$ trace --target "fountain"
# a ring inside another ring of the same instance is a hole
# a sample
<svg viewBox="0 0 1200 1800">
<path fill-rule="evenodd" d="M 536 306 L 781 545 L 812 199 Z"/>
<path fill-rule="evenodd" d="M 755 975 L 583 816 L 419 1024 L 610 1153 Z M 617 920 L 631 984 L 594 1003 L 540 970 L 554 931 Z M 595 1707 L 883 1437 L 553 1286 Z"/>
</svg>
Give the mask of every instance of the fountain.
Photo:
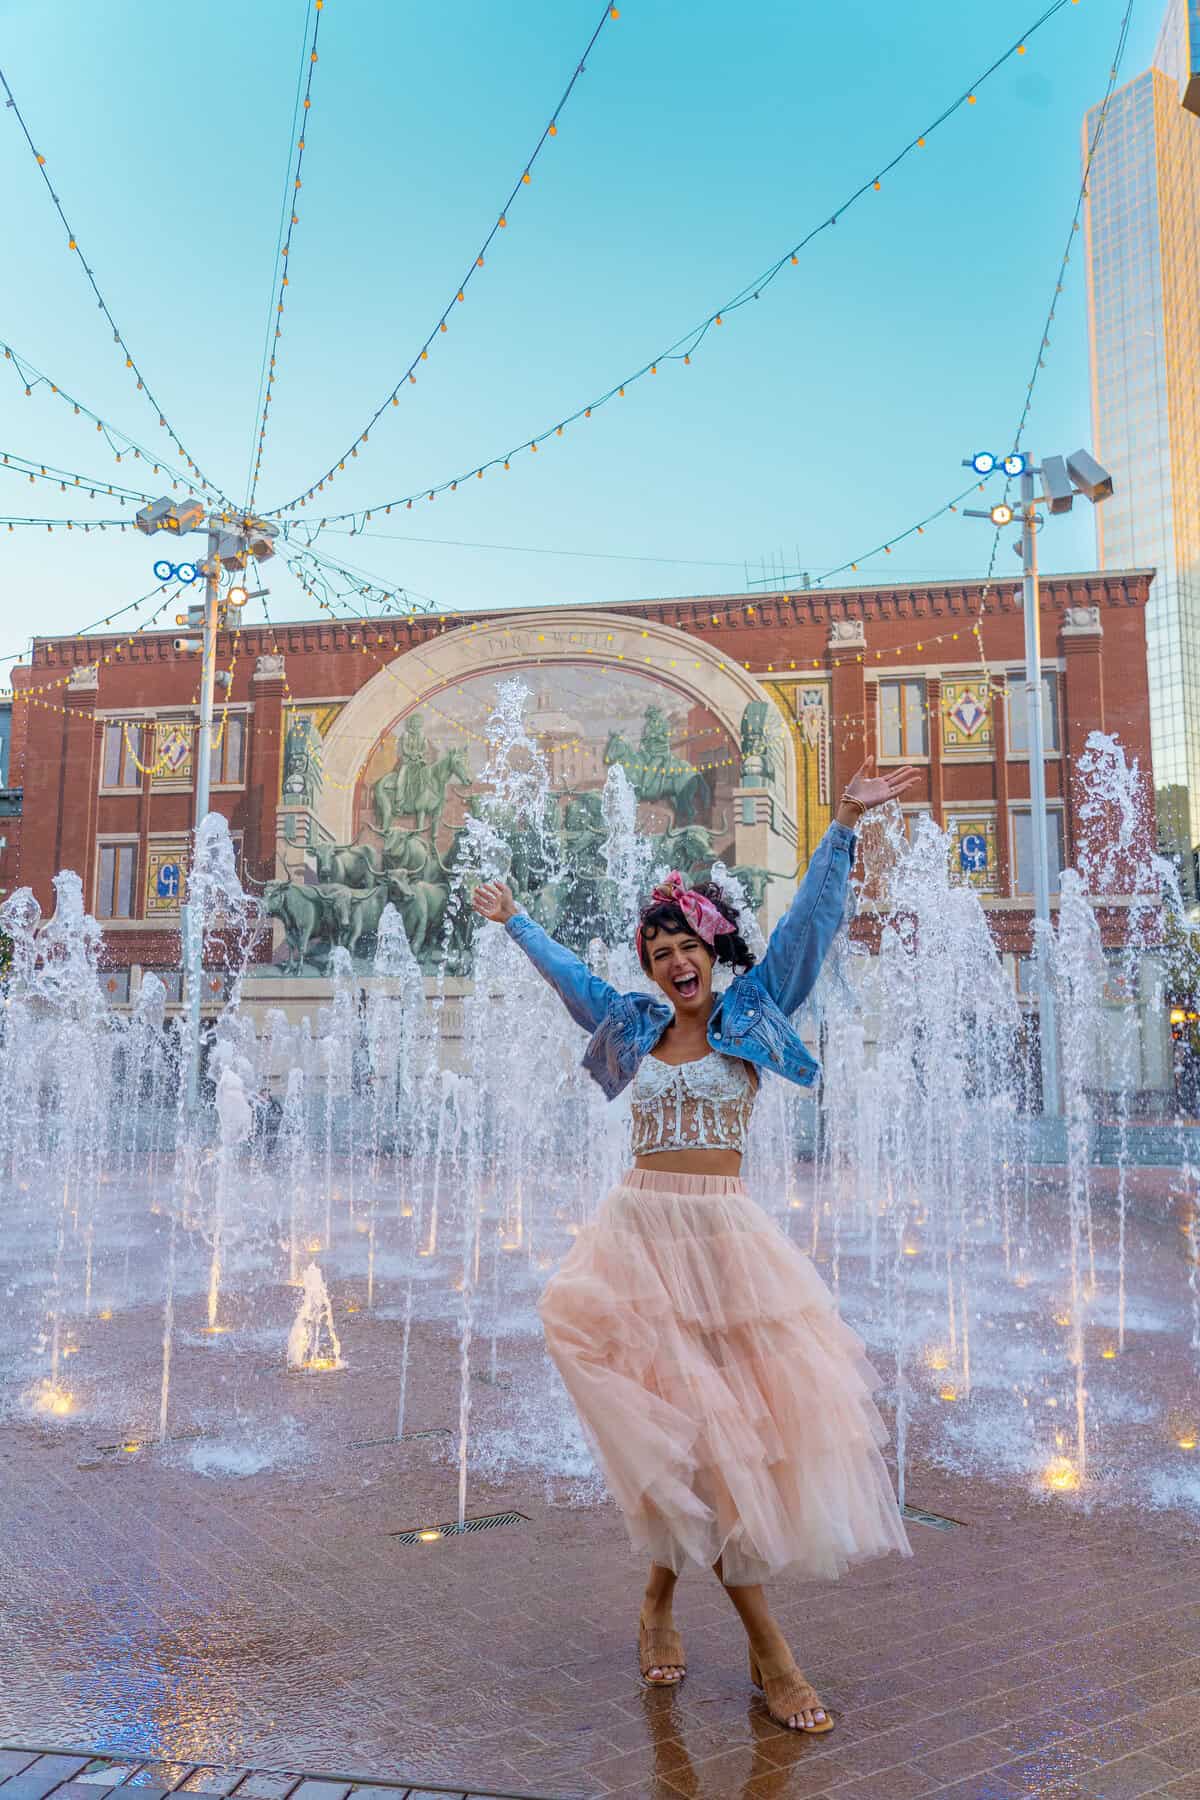
<svg viewBox="0 0 1200 1800">
<path fill-rule="evenodd" d="M 324 1277 L 318 1265 L 313 1261 L 303 1272 L 301 1304 L 287 1340 L 286 1357 L 289 1368 L 296 1370 L 323 1371 L 342 1367 L 341 1346 L 333 1319 L 332 1305 Z"/>
<path fill-rule="evenodd" d="M 270 1467 L 272 1442 L 295 1456 L 298 1426 L 281 1433 L 266 1383 L 294 1368 L 322 1377 L 350 1363 L 344 1395 L 365 1379 L 357 1349 L 344 1360 L 340 1337 L 368 1316 L 385 1331 L 377 1441 L 405 1440 L 416 1373 L 436 1362 L 462 1523 L 474 1484 L 518 1471 L 571 1498 L 597 1494 L 594 1470 L 541 1346 L 534 1304 L 547 1273 L 591 1215 L 624 1159 L 626 1109 L 606 1104 L 578 1066 L 584 1041 L 544 982 L 501 930 L 478 932 L 473 981 L 459 994 L 446 970 L 474 878 L 507 872 L 516 854 L 539 857 L 565 892 L 573 879 L 548 831 L 550 774 L 524 724 L 526 692 L 507 682 L 491 722 L 485 798 L 469 821 L 442 932 L 443 973 L 424 979 L 393 907 L 384 909 L 368 979 L 335 950 L 328 1006 L 296 1024 L 277 1010 L 256 1028 L 240 991 L 260 912 L 238 883 L 226 824 L 214 815 L 200 824 L 188 919 L 227 988 L 207 1037 L 198 1109 L 189 1110 L 186 1026 L 165 1016 L 163 988 L 149 976 L 130 1015 L 105 1006 L 100 934 L 73 873 L 59 875 L 52 919 L 21 891 L 0 909 L 14 951 L 0 1023 L 4 1407 L 46 1431 L 110 1426 L 141 1443 L 238 1421 L 238 1454 L 196 1453 L 187 1466 L 198 1475 Z M 878 949 L 842 934 L 802 1023 L 825 1071 L 818 1096 L 768 1082 L 756 1114 L 748 1172 L 754 1193 L 818 1263 L 887 1379 L 902 1496 L 915 1463 L 1014 1480 L 1061 1503 L 1199 1505 L 1195 1392 L 1200 1335 L 1195 1156 L 1181 1130 L 1173 1195 L 1145 1193 L 1135 1154 L 1140 1028 L 1170 877 L 1147 848 L 1141 777 L 1113 739 L 1094 735 L 1078 768 L 1088 788 L 1078 869 L 1064 873 L 1054 938 L 1044 945 L 1062 1024 L 1062 1142 L 1030 1118 L 1030 1018 L 995 949 L 978 894 L 951 875 L 949 838 L 924 816 L 906 838 L 898 815 L 867 822 L 868 863 L 889 865 L 886 907 L 865 890 L 859 907 Z M 604 872 L 593 965 L 623 987 L 643 983 L 630 943 L 636 904 L 656 871 L 624 770 L 614 765 L 603 794 Z M 1098 915 L 1112 893 L 1137 896 L 1119 952 L 1104 951 Z M 736 877 L 718 867 L 715 877 L 758 929 Z M 87 1356 L 64 1368 L 84 1333 Z"/>
</svg>

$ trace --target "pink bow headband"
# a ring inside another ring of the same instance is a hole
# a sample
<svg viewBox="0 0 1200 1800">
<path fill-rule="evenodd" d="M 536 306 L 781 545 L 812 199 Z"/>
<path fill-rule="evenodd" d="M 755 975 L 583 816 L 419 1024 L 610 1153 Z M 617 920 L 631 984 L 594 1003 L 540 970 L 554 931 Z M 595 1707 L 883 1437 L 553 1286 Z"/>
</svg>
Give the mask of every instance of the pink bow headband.
<svg viewBox="0 0 1200 1800">
<path fill-rule="evenodd" d="M 701 940 L 711 947 L 716 937 L 735 932 L 738 926 L 728 920 L 712 902 L 695 890 L 686 886 L 682 874 L 674 869 L 652 891 L 652 901 L 674 904 L 678 907 L 690 927 Z M 639 924 L 636 934 L 636 950 L 641 961 L 643 945 L 643 929 Z"/>
</svg>

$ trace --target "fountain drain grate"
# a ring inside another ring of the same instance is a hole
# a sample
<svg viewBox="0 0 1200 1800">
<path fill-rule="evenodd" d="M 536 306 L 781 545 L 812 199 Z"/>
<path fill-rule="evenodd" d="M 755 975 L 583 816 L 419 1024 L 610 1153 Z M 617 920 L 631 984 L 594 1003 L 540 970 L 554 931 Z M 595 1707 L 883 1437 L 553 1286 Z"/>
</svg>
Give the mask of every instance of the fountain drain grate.
<svg viewBox="0 0 1200 1800">
<path fill-rule="evenodd" d="M 906 1521 L 921 1524 L 943 1531 L 963 1528 L 965 1522 L 931 1512 L 922 1508 L 906 1504 L 901 1508 L 902 1516 Z"/>
<path fill-rule="evenodd" d="M 435 1542 L 447 1536 L 481 1532 L 509 1525 L 529 1522 L 527 1516 L 513 1511 L 464 1519 L 461 1525 L 457 1520 L 436 1525 L 414 1528 L 408 1528 L 386 1534 L 391 1538 L 407 1545 Z"/>
<path fill-rule="evenodd" d="M 388 1446 L 411 1441 L 445 1437 L 449 1438 L 453 1435 L 450 1428 L 429 1428 L 405 1433 L 401 1436 L 394 1436 L 365 1440 L 352 1441 L 347 1448 L 364 1448 Z"/>
</svg>

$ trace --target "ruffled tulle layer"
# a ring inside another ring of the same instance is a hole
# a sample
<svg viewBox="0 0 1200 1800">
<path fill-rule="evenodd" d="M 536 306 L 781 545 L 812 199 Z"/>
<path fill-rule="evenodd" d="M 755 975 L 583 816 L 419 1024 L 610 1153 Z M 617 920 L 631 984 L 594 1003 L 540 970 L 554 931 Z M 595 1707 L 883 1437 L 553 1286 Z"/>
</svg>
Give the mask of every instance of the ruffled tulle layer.
<svg viewBox="0 0 1200 1800">
<path fill-rule="evenodd" d="M 679 1572 L 688 1561 L 709 1567 L 721 1558 L 723 1579 L 731 1585 L 753 1584 L 786 1573 L 832 1580 L 853 1563 L 889 1552 L 911 1553 L 880 1447 L 888 1434 L 871 1395 L 880 1385 L 857 1335 L 840 1319 L 832 1296 L 809 1261 L 748 1196 L 739 1178 L 679 1175 L 632 1169 L 613 1190 L 543 1292 L 540 1308 L 548 1346 L 638 1551 Z"/>
</svg>

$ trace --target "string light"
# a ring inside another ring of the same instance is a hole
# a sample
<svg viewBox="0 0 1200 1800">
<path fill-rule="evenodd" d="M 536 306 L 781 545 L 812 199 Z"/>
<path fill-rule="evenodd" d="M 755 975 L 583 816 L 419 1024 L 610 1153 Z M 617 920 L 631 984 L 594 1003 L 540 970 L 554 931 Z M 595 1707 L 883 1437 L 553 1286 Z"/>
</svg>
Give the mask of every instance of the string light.
<svg viewBox="0 0 1200 1800">
<path fill-rule="evenodd" d="M 132 520 L 112 519 L 91 520 L 62 517 L 40 517 L 0 515 L 0 525 L 4 525 L 11 531 L 18 527 L 41 528 L 51 532 L 57 527 L 68 530 L 79 529 L 86 533 L 95 530 L 104 531 L 110 528 L 123 532 L 134 524 Z"/>
<path fill-rule="evenodd" d="M 5 75 L 0 69 L 0 83 L 28 145 L 53 206 L 66 233 L 68 252 L 76 257 L 100 309 L 113 334 L 113 339 L 123 353 L 125 366 L 135 375 L 137 389 L 143 392 L 157 415 L 160 428 L 165 430 L 180 457 L 202 486 L 224 501 L 228 501 L 223 491 L 208 479 L 188 452 L 156 400 L 113 315 L 79 246 L 77 234 L 69 224 L 61 203 L 47 172 L 45 156 L 37 151 L 27 124 Z"/>
<path fill-rule="evenodd" d="M 293 233 L 300 220 L 294 205 L 284 203 L 288 221 L 282 247 L 277 245 L 278 282 L 274 312 L 271 316 L 264 353 L 265 367 L 260 373 L 261 410 L 247 491 L 246 512 L 252 511 L 257 493 L 276 376 L 277 349 L 281 336 L 286 290 L 290 284 L 291 256 Z M 323 7 L 322 0 L 316 0 L 312 13 L 312 41 L 302 105 L 294 108 L 291 135 L 296 145 L 296 158 L 293 177 L 289 150 L 289 181 L 294 180 L 293 194 L 302 187 L 301 173 L 309 126 L 305 115 L 300 137 L 296 138 L 297 120 L 311 110 L 311 94 L 314 71 L 318 60 L 317 45 Z M 308 20 L 306 16 L 304 43 L 308 38 Z"/>
<path fill-rule="evenodd" d="M 969 94 L 978 92 L 1016 53 L 1018 44 L 1027 41 L 1070 2 L 1054 0 L 1038 19 L 927 126 L 921 138 L 912 138 L 872 177 L 861 183 L 832 214 L 825 216 L 763 272 L 697 325 L 585 405 L 560 415 L 556 426 L 530 437 L 439 482 L 415 488 L 411 493 L 373 504 L 369 508 L 322 515 L 320 525 L 356 520 L 392 507 L 410 508 L 417 500 L 430 500 L 457 487 L 460 481 L 498 467 L 509 468 L 511 460 L 581 418 L 590 417 L 596 409 L 625 396 L 627 388 L 651 374 L 651 369 L 668 361 L 688 363 L 710 331 L 725 322 L 727 316 L 759 298 L 785 268 L 797 264 L 799 254 L 904 161 L 922 143 L 967 103 Z M 337 461 L 313 485 L 269 514 L 271 518 L 309 504 L 333 479 L 341 464 Z M 387 404 L 385 399 L 371 419 L 373 425 Z M 436 329 L 426 341 L 427 347 L 437 334 Z"/>
<path fill-rule="evenodd" d="M 531 154 L 526 160 L 494 224 L 471 259 L 465 274 L 455 282 L 453 293 L 419 350 L 372 414 L 365 427 L 354 439 L 355 444 L 367 442 L 368 436 L 389 405 L 395 405 L 404 382 L 414 383 L 416 363 L 427 358 L 429 348 L 447 329 L 447 321 L 456 304 L 463 302 L 470 282 L 484 266 L 487 253 L 498 231 L 507 228 L 509 212 L 522 189 L 530 185 L 532 171 L 547 141 L 557 135 L 558 123 L 579 79 L 585 72 L 588 58 L 606 24 L 618 16 L 615 9 L 606 4 L 581 56 L 576 61 L 566 86 Z M 333 480 L 343 467 L 347 452 L 343 452 L 306 492 L 297 495 L 266 515 L 273 518 L 289 512 L 311 499 L 317 490 Z"/>
<path fill-rule="evenodd" d="M 0 468 L 7 468 L 14 474 L 25 475 L 30 482 L 42 480 L 57 484 L 61 491 L 68 491 L 68 486 L 81 491 L 86 490 L 90 497 L 119 498 L 123 504 L 126 500 L 150 501 L 156 497 L 141 491 L 112 484 L 101 478 L 85 476 L 77 472 L 21 456 L 14 452 L 0 452 Z"/>
<path fill-rule="evenodd" d="M 29 398 L 37 390 L 45 390 L 71 407 L 74 415 L 86 419 L 104 439 L 119 461 L 118 444 L 126 452 L 132 450 L 136 460 L 144 461 L 153 475 L 165 474 L 173 489 L 181 485 L 195 494 L 203 493 L 202 486 L 180 470 L 160 462 L 154 453 L 103 418 L 55 382 L 9 343 L 0 340 L 3 357 Z"/>
</svg>

